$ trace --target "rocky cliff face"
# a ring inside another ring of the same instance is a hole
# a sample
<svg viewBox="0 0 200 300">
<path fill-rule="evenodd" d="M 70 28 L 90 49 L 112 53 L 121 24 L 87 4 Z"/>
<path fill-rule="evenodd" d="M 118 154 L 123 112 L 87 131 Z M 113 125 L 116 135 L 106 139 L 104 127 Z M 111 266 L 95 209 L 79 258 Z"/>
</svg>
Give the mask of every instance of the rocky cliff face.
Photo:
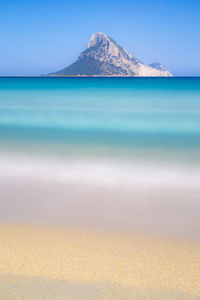
<svg viewBox="0 0 200 300">
<path fill-rule="evenodd" d="M 172 75 L 165 67 L 158 63 L 154 63 L 150 65 L 146 65 L 131 55 L 124 49 L 115 42 L 114 40 L 103 33 L 96 33 L 92 35 L 92 36 L 85 51 L 81 53 L 77 61 L 72 64 L 66 68 L 60 71 L 50 74 L 51 75 L 75 75 L 98 76 L 163 76 L 167 77 Z"/>
</svg>

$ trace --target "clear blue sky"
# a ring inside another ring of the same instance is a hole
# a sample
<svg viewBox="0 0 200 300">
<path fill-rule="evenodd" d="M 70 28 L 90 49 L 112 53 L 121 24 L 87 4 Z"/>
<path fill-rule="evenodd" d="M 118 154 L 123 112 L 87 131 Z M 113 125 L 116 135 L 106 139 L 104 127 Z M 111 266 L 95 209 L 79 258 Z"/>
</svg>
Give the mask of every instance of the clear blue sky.
<svg viewBox="0 0 200 300">
<path fill-rule="evenodd" d="M 42 74 L 59 70 L 76 60 L 80 52 L 84 50 L 92 33 L 99 31 L 103 32 L 111 36 L 131 53 L 146 63 L 157 61 L 167 66 L 174 75 L 200 75 L 200 0 L 103 0 L 33 0 L 0 0 L 0 74 L 28 74 Z"/>
</svg>

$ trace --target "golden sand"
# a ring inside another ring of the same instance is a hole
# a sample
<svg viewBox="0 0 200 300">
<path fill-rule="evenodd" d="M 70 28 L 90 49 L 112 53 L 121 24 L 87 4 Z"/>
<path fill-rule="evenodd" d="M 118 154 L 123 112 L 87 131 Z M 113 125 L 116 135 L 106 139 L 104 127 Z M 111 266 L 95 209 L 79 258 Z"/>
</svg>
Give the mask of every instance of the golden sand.
<svg viewBox="0 0 200 300">
<path fill-rule="evenodd" d="M 89 232 L 78 230 L 70 230 L 55 228 L 1 225 L 0 230 L 0 299 L 32 299 L 72 299 L 76 300 L 99 299 L 178 299 L 200 299 L 200 246 L 197 242 L 178 240 L 172 240 L 128 233 Z"/>
</svg>

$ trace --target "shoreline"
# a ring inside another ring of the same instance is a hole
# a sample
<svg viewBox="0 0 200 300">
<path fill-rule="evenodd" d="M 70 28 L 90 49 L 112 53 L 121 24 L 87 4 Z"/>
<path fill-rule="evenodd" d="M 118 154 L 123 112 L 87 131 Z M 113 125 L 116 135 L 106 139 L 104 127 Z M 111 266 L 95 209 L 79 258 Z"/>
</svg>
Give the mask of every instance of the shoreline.
<svg viewBox="0 0 200 300">
<path fill-rule="evenodd" d="M 179 79 L 179 78 L 183 79 L 196 78 L 200 78 L 200 76 L 129 76 L 107 75 L 109 76 L 103 75 L 0 75 L 0 78 L 35 78 L 33 77 L 40 78 L 122 78 L 135 78 L 146 79 L 150 78 L 157 79 L 155 78 L 162 79 L 160 78 L 167 79 L 172 78 Z"/>
</svg>

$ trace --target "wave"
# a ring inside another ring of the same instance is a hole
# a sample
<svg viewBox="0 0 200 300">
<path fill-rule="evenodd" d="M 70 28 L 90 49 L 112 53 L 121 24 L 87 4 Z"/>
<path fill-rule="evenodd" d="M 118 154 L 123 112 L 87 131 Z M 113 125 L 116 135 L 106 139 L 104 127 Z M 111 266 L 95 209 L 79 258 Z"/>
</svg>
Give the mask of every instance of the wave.
<svg viewBox="0 0 200 300">
<path fill-rule="evenodd" d="M 75 158 L 61 158 L 53 156 L 45 157 L 34 155 L 2 154 L 1 152 L 0 157 L 0 176 L 6 178 L 10 177 L 25 178 L 46 181 L 79 184 L 95 186 L 110 186 L 139 187 L 152 187 L 154 188 L 164 186 L 188 188 L 194 188 L 199 186 L 200 168 L 193 166 L 174 165 L 173 162 L 164 162 L 152 163 L 149 161 L 144 162 L 125 159 L 117 160 L 106 158 L 100 158 L 92 159 L 83 157 Z"/>
</svg>

